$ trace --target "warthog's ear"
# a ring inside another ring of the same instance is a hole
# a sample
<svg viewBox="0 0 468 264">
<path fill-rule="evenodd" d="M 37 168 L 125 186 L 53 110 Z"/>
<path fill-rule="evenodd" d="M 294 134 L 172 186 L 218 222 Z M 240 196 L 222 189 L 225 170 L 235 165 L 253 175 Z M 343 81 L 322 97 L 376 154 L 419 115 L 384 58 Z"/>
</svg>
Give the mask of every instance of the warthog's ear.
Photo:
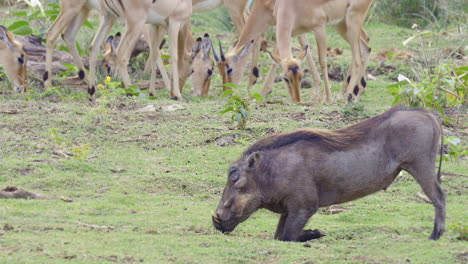
<svg viewBox="0 0 468 264">
<path fill-rule="evenodd" d="M 250 154 L 247 160 L 248 162 L 248 167 L 249 169 L 253 169 L 257 167 L 260 163 L 263 155 L 261 152 L 255 152 L 251 154 Z"/>
</svg>

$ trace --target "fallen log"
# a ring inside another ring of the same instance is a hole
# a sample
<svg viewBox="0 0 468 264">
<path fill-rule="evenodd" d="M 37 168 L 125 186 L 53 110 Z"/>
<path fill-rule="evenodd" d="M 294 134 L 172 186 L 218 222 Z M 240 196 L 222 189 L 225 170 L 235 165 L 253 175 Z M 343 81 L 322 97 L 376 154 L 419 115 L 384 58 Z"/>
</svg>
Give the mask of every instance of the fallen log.
<svg viewBox="0 0 468 264">
<path fill-rule="evenodd" d="M 12 186 L 8 186 L 0 191 L 0 199 L 49 199 L 49 198 L 43 195 L 38 194 L 34 193 Z"/>
</svg>

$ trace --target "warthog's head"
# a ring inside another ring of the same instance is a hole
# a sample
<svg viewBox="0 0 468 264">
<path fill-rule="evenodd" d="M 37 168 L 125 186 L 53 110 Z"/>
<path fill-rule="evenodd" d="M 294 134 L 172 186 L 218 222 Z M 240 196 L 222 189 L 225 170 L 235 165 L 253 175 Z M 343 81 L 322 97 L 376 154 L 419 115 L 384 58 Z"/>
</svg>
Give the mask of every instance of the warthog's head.
<svg viewBox="0 0 468 264">
<path fill-rule="evenodd" d="M 258 185 L 257 176 L 259 172 L 259 167 L 262 155 L 258 152 L 254 152 L 246 157 L 241 158 L 230 167 L 228 175 L 228 180 L 221 199 L 216 211 L 212 216 L 214 227 L 224 233 L 233 231 L 238 224 L 244 221 L 253 213 L 260 208 L 261 202 L 261 197 L 260 190 Z"/>
<path fill-rule="evenodd" d="M 12 33 L 7 30 L 4 26 L 0 26 L 0 65 L 4 66 L 6 74 L 8 78 L 13 85 L 16 92 L 25 92 L 27 85 L 27 55 L 23 47 L 23 44 L 16 40 Z"/>
</svg>

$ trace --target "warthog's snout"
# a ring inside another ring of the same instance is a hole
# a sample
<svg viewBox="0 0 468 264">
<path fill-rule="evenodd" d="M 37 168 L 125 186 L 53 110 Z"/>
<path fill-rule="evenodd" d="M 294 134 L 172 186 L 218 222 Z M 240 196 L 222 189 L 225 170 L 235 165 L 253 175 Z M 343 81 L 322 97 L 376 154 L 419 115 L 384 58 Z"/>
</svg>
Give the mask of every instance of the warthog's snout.
<svg viewBox="0 0 468 264">
<path fill-rule="evenodd" d="M 213 213 L 212 217 L 212 221 L 215 228 L 223 233 L 228 233 L 233 231 L 237 225 L 238 224 L 234 221 L 222 221 L 220 217 L 217 213 Z"/>
</svg>

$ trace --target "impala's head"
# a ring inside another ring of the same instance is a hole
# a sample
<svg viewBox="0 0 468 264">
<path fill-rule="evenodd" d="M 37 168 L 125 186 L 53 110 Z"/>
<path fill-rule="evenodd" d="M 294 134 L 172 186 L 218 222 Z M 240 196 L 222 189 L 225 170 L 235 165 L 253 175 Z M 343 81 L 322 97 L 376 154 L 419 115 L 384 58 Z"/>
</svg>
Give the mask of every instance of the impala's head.
<svg viewBox="0 0 468 264">
<path fill-rule="evenodd" d="M 259 181 L 256 179 L 262 169 L 260 165 L 262 157 L 261 152 L 255 152 L 247 156 L 242 157 L 239 161 L 235 162 L 230 168 L 228 174 L 228 179 L 220 201 L 215 213 L 212 216 L 214 227 L 224 233 L 233 231 L 238 224 L 244 221 L 260 207 L 262 198 L 261 191 L 259 187 Z"/>
<path fill-rule="evenodd" d="M 308 46 L 305 47 L 296 58 L 287 58 L 282 60 L 276 55 L 268 52 L 270 56 L 273 60 L 282 70 L 283 76 L 283 80 L 287 86 L 288 90 L 293 102 L 301 102 L 300 95 L 301 82 L 304 75 L 303 71 L 301 68 L 301 64 L 307 54 L 308 50 Z"/>
<path fill-rule="evenodd" d="M 104 54 L 103 59 L 103 65 L 106 71 L 107 76 L 111 76 L 117 65 L 116 60 L 116 51 L 121 39 L 121 35 L 122 34 L 118 33 L 114 36 L 110 35 L 106 41 Z"/>
<path fill-rule="evenodd" d="M 103 59 L 103 65 L 105 68 L 108 76 L 112 75 L 115 71 L 117 65 L 116 58 L 116 51 L 121 39 L 121 33 L 119 32 L 114 36 L 109 36 L 107 40 L 105 45 L 105 49 Z M 138 56 L 140 53 L 149 51 L 149 46 L 146 40 L 140 37 L 133 48 L 131 54 L 131 58 Z"/>
<path fill-rule="evenodd" d="M 12 33 L 9 32 L 5 27 L 0 25 L 0 65 L 3 65 L 7 76 L 10 81 L 13 85 L 15 91 L 20 92 L 24 92 L 27 87 L 27 55 L 23 47 L 23 44 L 16 40 Z"/>
<path fill-rule="evenodd" d="M 203 38 L 198 38 L 194 44 L 193 44 L 191 56 L 192 61 L 191 74 L 191 78 L 193 90 L 193 94 L 196 96 L 207 96 L 209 90 L 211 79 L 213 75 L 214 67 L 214 61 L 210 55 L 212 46 L 212 42 L 208 34 L 205 34 Z"/>
<path fill-rule="evenodd" d="M 236 44 L 226 55 L 224 52 L 220 41 L 219 43 L 220 56 L 219 58 L 217 54 L 213 47 L 213 51 L 215 58 L 216 62 L 223 80 L 223 84 L 232 83 L 237 83 L 240 81 L 244 68 L 245 60 L 241 60 L 249 53 L 254 41 L 254 40 L 248 43 L 242 47 L 238 47 Z"/>
</svg>

